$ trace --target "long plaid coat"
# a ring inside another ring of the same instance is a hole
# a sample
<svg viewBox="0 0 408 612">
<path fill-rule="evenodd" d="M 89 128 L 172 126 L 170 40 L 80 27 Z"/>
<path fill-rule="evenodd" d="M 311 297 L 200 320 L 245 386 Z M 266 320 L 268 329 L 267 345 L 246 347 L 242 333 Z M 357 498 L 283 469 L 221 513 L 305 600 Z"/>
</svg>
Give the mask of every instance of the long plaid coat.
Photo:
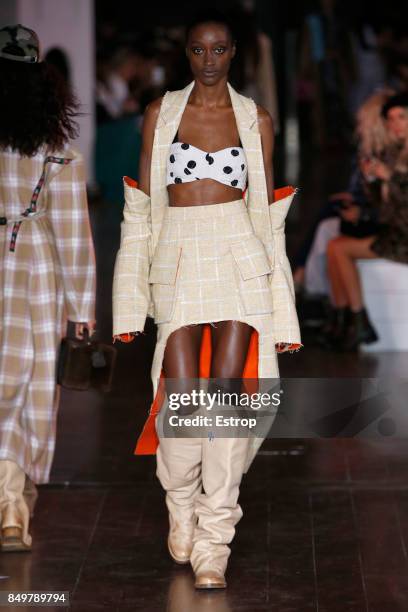
<svg viewBox="0 0 408 612">
<path fill-rule="evenodd" d="M 0 438 L 0 458 L 16 461 L 35 483 L 47 483 L 54 452 L 58 398 L 58 388 L 55 381 L 56 358 L 60 340 L 66 329 L 67 319 L 77 322 L 85 322 L 95 318 L 95 259 L 88 212 L 83 160 L 79 153 L 67 145 L 62 151 L 50 153 L 43 148 L 34 157 L 23 157 L 7 148 L 0 151 Z"/>
<path fill-rule="evenodd" d="M 151 273 L 159 264 L 169 269 L 171 262 L 158 264 L 156 254 L 158 241 L 168 197 L 166 182 L 166 166 L 170 146 L 179 125 L 191 91 L 194 85 L 194 80 L 182 90 L 167 91 L 163 98 L 155 130 L 151 167 L 150 196 L 138 189 L 125 177 L 124 183 L 125 195 L 124 219 L 122 226 L 121 246 L 116 259 L 113 288 L 113 335 L 143 330 L 147 316 L 153 317 L 163 309 L 152 301 L 151 283 L 156 282 Z M 257 107 L 253 100 L 240 94 L 228 82 L 228 88 L 239 134 L 248 161 L 248 187 L 244 198 L 255 235 L 261 240 L 269 263 L 268 276 L 273 302 L 271 316 L 262 323 L 258 346 L 251 352 L 257 359 L 257 376 L 265 378 L 275 378 L 279 375 L 275 344 L 286 343 L 286 350 L 298 349 L 301 345 L 298 320 L 296 312 L 292 273 L 286 254 L 284 229 L 286 216 L 295 193 L 293 188 L 278 190 L 273 204 L 269 206 L 261 140 L 257 118 Z M 154 428 L 154 417 L 161 404 L 160 395 L 160 380 L 162 376 L 162 364 L 167 338 L 173 330 L 192 321 L 177 320 L 165 323 L 158 323 L 158 337 L 151 371 L 154 399 L 149 416 L 135 453 L 148 454 L 154 450 L 157 440 Z M 257 249 L 248 250 L 248 246 L 242 243 L 242 257 L 245 261 L 245 267 L 256 270 L 259 266 L 260 256 Z M 247 470 L 261 443 L 262 439 L 254 439 L 248 455 Z M 248 323 L 256 327 L 252 318 L 248 315 Z M 256 299 L 254 295 L 247 295 L 249 301 Z"/>
</svg>

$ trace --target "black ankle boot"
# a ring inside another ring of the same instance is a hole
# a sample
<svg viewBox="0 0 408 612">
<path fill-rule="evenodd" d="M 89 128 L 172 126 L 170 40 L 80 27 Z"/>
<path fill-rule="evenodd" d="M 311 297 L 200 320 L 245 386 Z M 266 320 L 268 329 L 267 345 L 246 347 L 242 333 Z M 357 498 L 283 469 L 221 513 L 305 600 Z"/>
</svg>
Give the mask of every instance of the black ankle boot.
<svg viewBox="0 0 408 612">
<path fill-rule="evenodd" d="M 360 344 L 369 344 L 378 340 L 378 336 L 369 319 L 365 308 L 363 308 L 357 312 L 350 312 L 350 321 L 343 340 L 339 342 L 338 348 L 342 351 L 352 351 L 356 350 Z"/>
<path fill-rule="evenodd" d="M 320 331 L 318 338 L 318 342 L 327 348 L 334 348 L 340 340 L 344 337 L 345 331 L 349 321 L 350 315 L 350 311 L 348 306 L 339 308 L 332 307 L 328 315 L 327 321 Z"/>
</svg>

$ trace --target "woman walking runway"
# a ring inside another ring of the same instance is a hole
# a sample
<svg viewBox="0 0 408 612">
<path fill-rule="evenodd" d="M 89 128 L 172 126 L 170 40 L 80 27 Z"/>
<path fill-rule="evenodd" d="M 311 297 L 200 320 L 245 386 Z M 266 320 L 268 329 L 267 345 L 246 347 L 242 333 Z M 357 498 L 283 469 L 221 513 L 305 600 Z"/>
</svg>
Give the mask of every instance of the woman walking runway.
<svg viewBox="0 0 408 612">
<path fill-rule="evenodd" d="M 283 226 L 295 190 L 291 188 L 279 195 L 286 197 L 268 207 L 273 200 L 273 178 L 272 173 L 273 127 L 269 114 L 248 98 L 237 93 L 227 80 L 236 45 L 230 24 L 222 15 L 210 13 L 198 17 L 187 30 L 186 50 L 194 80 L 182 90 L 166 92 L 165 96 L 149 105 L 145 113 L 138 189 L 129 179 L 125 179 L 125 205 L 121 245 L 116 261 L 114 281 L 114 337 L 123 339 L 143 331 L 146 316 L 153 316 L 159 328 L 152 368 L 154 403 L 135 453 L 157 452 L 157 475 L 165 491 L 170 523 L 168 549 L 175 562 L 192 564 L 198 588 L 225 588 L 225 573 L 230 552 L 229 546 L 243 512 L 238 503 L 239 485 L 261 442 L 248 437 L 184 438 L 163 436 L 163 380 L 167 380 L 167 390 L 192 394 L 203 375 L 219 381 L 224 391 L 236 390 L 236 380 L 245 377 L 274 378 L 278 376 L 277 352 L 301 347 L 290 266 L 285 253 Z"/>
<path fill-rule="evenodd" d="M 35 484 L 47 483 L 54 453 L 59 389 L 56 385 L 56 358 L 60 340 L 66 329 L 67 318 L 76 323 L 76 336 L 81 337 L 85 326 L 92 332 L 95 325 L 95 259 L 89 222 L 83 161 L 79 153 L 66 143 L 75 133 L 74 117 L 76 106 L 72 97 L 56 74 L 39 58 L 39 43 L 36 34 L 30 29 L 18 25 L 2 28 L 0 33 L 0 209 L 0 506 L 2 551 L 30 550 L 32 541 L 29 531 L 30 508 L 26 499 L 36 497 Z"/>
</svg>

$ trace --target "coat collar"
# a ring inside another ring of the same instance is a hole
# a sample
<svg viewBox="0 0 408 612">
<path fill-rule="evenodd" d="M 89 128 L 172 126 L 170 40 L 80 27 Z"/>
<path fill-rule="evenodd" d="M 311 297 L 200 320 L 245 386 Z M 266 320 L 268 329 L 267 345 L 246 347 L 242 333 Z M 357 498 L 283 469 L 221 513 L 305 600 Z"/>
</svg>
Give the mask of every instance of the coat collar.
<svg viewBox="0 0 408 612">
<path fill-rule="evenodd" d="M 251 130 L 257 133 L 257 113 L 256 104 L 250 99 L 240 94 L 227 81 L 227 85 L 230 96 L 231 102 L 237 122 L 238 130 Z M 172 94 L 165 109 L 159 116 L 158 122 L 156 126 L 157 129 L 174 124 L 178 125 L 180 121 L 195 83 L 194 79 L 183 89 L 171 92 L 166 92 L 166 95 Z"/>
</svg>

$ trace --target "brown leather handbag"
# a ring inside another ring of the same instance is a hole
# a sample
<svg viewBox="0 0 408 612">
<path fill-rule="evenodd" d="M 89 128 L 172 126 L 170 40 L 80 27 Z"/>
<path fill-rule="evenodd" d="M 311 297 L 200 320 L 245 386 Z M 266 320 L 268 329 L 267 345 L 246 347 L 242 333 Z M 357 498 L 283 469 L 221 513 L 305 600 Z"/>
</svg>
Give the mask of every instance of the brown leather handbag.
<svg viewBox="0 0 408 612">
<path fill-rule="evenodd" d="M 83 339 L 64 337 L 61 342 L 57 364 L 57 384 L 69 389 L 82 390 L 93 388 L 106 393 L 111 390 L 113 377 L 117 354 L 117 348 L 98 341 L 90 339 L 88 330 L 85 327 Z"/>
</svg>

